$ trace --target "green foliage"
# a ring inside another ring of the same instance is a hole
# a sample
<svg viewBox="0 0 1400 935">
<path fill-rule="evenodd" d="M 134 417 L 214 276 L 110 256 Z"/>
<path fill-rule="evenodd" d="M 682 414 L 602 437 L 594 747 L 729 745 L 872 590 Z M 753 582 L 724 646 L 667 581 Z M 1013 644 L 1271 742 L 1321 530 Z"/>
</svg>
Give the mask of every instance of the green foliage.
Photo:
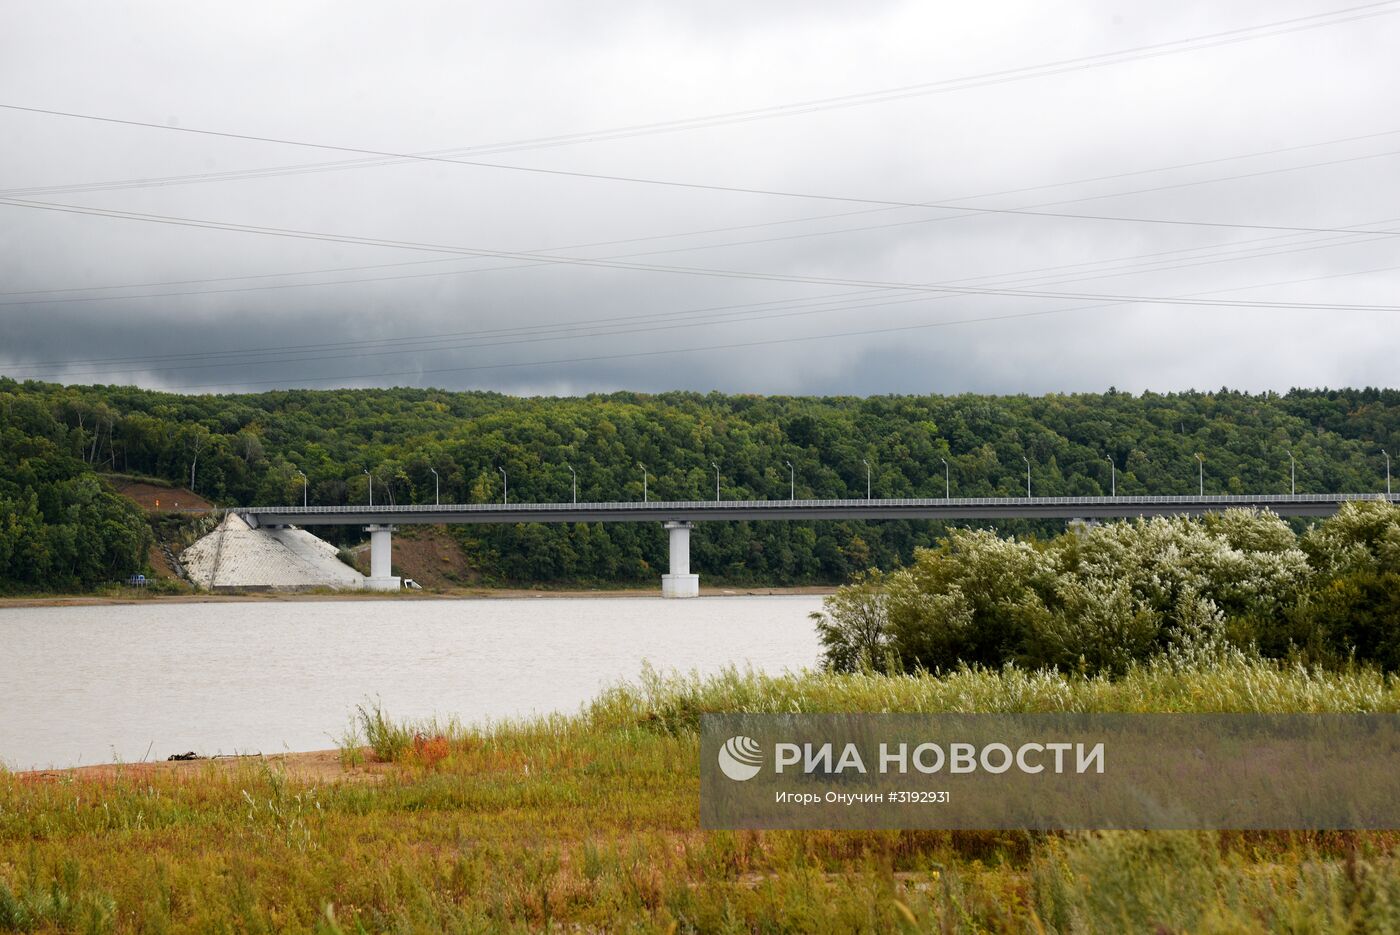
<svg viewBox="0 0 1400 935">
<path fill-rule="evenodd" d="M 1033 900 L 1038 918 L 1057 932 L 1149 931 L 1218 933 L 1265 932 L 1394 932 L 1400 924 L 1400 880 L 1394 855 L 1352 852 L 1342 863 L 1301 848 L 1285 853 L 1275 866 L 1260 865 L 1222 847 L 1222 837 L 1194 831 L 1084 833 L 1048 843 L 1032 861 Z"/>
<path fill-rule="evenodd" d="M 64 859 L 48 873 L 43 873 L 31 857 L 26 879 L 14 890 L 0 876 L 0 932 L 23 932 L 57 930 L 88 933 L 99 933 L 112 931 L 116 913 L 115 902 L 108 894 L 94 890 L 84 884 L 79 864 L 71 859 Z"/>
<path fill-rule="evenodd" d="M 1307 559 L 1307 575 L 1293 587 L 1279 587 L 1271 604 L 1245 609 L 1225 607 L 1225 613 L 1241 613 L 1231 621 L 1231 639 L 1255 643 L 1266 654 L 1279 657 L 1290 654 L 1336 664 L 1349 660 L 1369 661 L 1389 671 L 1400 670 L 1400 508 L 1381 502 L 1351 503 L 1334 515 L 1311 527 L 1297 542 Z"/>
<path fill-rule="evenodd" d="M 65 455 L 76 467 L 161 478 L 229 506 L 301 503 L 304 471 L 310 504 L 335 505 L 366 501 L 369 470 L 377 503 L 432 503 L 436 469 L 444 502 L 493 502 L 502 496 L 499 466 L 507 470 L 512 501 L 565 501 L 571 496 L 570 464 L 577 471 L 580 501 L 641 499 L 643 463 L 652 499 L 709 500 L 716 494 L 712 462 L 719 464 L 724 499 L 787 497 L 787 460 L 795 464 L 797 497 L 864 497 L 867 460 L 876 497 L 942 496 L 946 459 L 955 496 L 1005 496 L 1024 492 L 1024 455 L 1031 459 L 1033 488 L 1038 495 L 1107 494 L 1112 457 L 1120 494 L 1182 494 L 1196 491 L 1196 452 L 1204 452 L 1207 493 L 1288 491 L 1287 447 L 1297 456 L 1299 490 L 1372 491 L 1383 489 L 1381 448 L 1400 452 L 1400 391 L 1367 389 L 1252 395 L 1238 392 L 1021 396 L 762 397 L 688 393 L 619 393 L 560 399 L 418 389 L 283 391 L 233 396 L 190 396 L 120 387 L 71 387 L 0 379 L 0 420 L 24 439 L 48 439 L 56 450 L 13 457 L 34 463 Z M 711 581 L 771 584 L 829 583 L 875 566 L 886 570 L 911 563 L 915 548 L 933 546 L 945 529 L 933 522 L 704 523 L 692 534 L 692 566 Z M 531 525 L 453 528 L 484 582 L 650 582 L 665 564 L 665 534 L 648 524 Z M 0 493 L 0 526 L 38 523 L 25 497 Z M 1002 533 L 1054 533 L 1057 524 L 1024 521 L 992 524 Z M 1032 608 L 1003 610 L 1002 623 L 1013 630 Z M 51 506 L 42 495 L 35 509 L 52 526 Z M 1 566 L 0 581 L 16 582 L 11 566 Z M 945 610 L 953 627 L 961 604 Z M 19 490 L 51 480 L 18 481 Z"/>
<path fill-rule="evenodd" d="M 379 702 L 375 701 L 356 706 L 358 723 L 342 744 L 342 750 L 359 745 L 355 742 L 361 735 L 379 762 L 392 762 L 401 758 L 412 745 L 414 733 L 410 727 L 394 722 L 386 716 Z"/>
<path fill-rule="evenodd" d="M 947 669 L 965 665 L 1020 665 L 1116 674 L 1155 656 L 1193 657 L 1233 649 L 1324 664 L 1358 660 L 1400 670 L 1400 507 L 1381 501 L 1350 502 L 1299 537 L 1273 513 L 1235 510 L 1196 519 L 1177 517 L 1111 523 L 1070 532 L 1045 542 L 1004 539 L 986 531 L 954 530 L 934 548 L 918 550 L 912 565 L 880 578 L 883 601 L 867 579 L 845 586 L 827 601 L 821 625 L 828 667 L 849 672 L 859 666 L 846 644 L 828 639 L 828 633 L 860 632 L 865 643 L 887 646 L 904 668 Z"/>
<path fill-rule="evenodd" d="M 827 601 L 824 611 L 812 614 L 823 647 L 826 667 L 836 671 L 888 671 L 895 666 L 886 624 L 887 615 L 887 595 L 882 575 L 877 569 L 863 573 Z"/>
<path fill-rule="evenodd" d="M 1001 538 L 992 531 L 963 529 L 955 530 L 934 549 L 917 551 L 913 565 L 889 576 L 889 628 L 892 641 L 906 667 L 922 665 L 934 668 L 962 663 L 996 665 L 1015 654 L 1034 618 L 1045 613 L 1039 591 L 1053 585 L 1054 575 L 1046 554 L 1033 543 Z"/>
<path fill-rule="evenodd" d="M 0 590 L 20 588 L 55 590 L 85 589 L 124 578 L 144 569 L 151 531 L 138 507 L 105 486 L 84 459 L 91 447 L 83 436 L 56 420 L 46 404 L 37 399 L 0 393 Z"/>
<path fill-rule="evenodd" d="M 888 675 L 869 671 L 771 674 L 729 669 L 711 676 L 664 674 L 645 669 L 639 681 L 612 686 L 584 709 L 584 722 L 594 728 L 626 732 L 641 729 L 677 736 L 697 733 L 702 714 L 732 712 L 763 713 L 889 712 L 900 713 L 1153 713 L 1243 713 L 1400 712 L 1400 680 L 1370 668 L 1329 671 L 1232 654 L 1184 661 L 1167 655 L 1131 667 L 1120 677 L 1070 674 L 1049 670 L 962 668 L 936 676 L 923 672 Z"/>
</svg>

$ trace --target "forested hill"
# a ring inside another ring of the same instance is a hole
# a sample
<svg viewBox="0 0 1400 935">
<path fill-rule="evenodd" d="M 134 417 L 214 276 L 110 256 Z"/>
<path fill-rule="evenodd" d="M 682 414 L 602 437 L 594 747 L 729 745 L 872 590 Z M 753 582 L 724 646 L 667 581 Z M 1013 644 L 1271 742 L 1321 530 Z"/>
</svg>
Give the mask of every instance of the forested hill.
<svg viewBox="0 0 1400 935">
<path fill-rule="evenodd" d="M 953 496 L 1023 495 L 1027 456 L 1036 495 L 1091 495 L 1109 492 L 1111 457 L 1120 494 L 1194 493 L 1198 453 L 1204 457 L 1206 493 L 1288 492 L 1291 448 L 1300 491 L 1372 491 L 1384 489 L 1382 449 L 1400 452 L 1400 391 L 1367 389 L 1256 395 L 1235 392 L 1024 396 L 771 397 L 688 393 L 618 393 L 577 398 L 515 398 L 492 393 L 411 389 L 286 391 L 230 396 L 189 396 L 120 387 L 73 387 L 0 379 L 0 415 L 4 446 L 0 468 L 0 581 L 28 579 L 15 514 L 51 526 L 114 521 L 45 491 L 46 484 L 73 483 L 71 470 L 35 466 L 49 460 L 86 470 L 146 474 L 188 484 L 226 506 L 300 502 L 304 470 L 312 504 L 364 502 L 369 470 L 376 502 L 432 502 L 437 469 L 443 503 L 499 500 L 504 466 L 512 501 L 556 501 L 570 498 L 570 464 L 577 471 L 579 500 L 641 499 L 644 464 L 652 499 L 712 499 L 718 463 L 724 498 L 785 498 L 793 462 L 797 497 L 864 497 L 868 460 L 874 497 L 942 496 L 946 458 Z M 840 580 L 859 567 L 900 563 L 937 532 L 930 523 L 703 524 L 694 539 L 693 560 L 702 574 L 763 583 Z M 457 530 L 488 580 L 631 581 L 651 578 L 665 559 L 661 529 L 623 525 Z"/>
</svg>

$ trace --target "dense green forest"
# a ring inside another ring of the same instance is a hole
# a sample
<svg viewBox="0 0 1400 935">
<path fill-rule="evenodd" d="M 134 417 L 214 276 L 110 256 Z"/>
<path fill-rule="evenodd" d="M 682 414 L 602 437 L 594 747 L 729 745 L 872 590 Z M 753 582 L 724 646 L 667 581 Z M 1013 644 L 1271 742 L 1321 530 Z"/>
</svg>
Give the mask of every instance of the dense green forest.
<svg viewBox="0 0 1400 935">
<path fill-rule="evenodd" d="M 103 490 L 94 472 L 145 474 L 184 484 L 222 505 L 300 503 L 304 471 L 311 504 L 364 502 L 372 475 L 376 503 L 431 503 L 436 469 L 444 503 L 499 500 L 504 467 L 512 501 L 567 501 L 574 467 L 580 500 L 641 499 L 645 464 L 652 499 L 713 499 L 717 463 L 723 498 L 784 498 L 793 462 L 797 497 L 864 497 L 868 460 L 874 497 L 941 496 L 946 474 L 953 496 L 1023 495 L 1027 456 L 1036 495 L 1091 495 L 1109 492 L 1111 457 L 1120 494 L 1194 493 L 1201 454 L 1207 493 L 1288 492 L 1291 449 L 1300 491 L 1376 491 L 1384 488 L 1382 449 L 1400 449 L 1400 391 L 1371 389 L 1253 395 L 1239 392 L 1022 396 L 773 397 L 686 393 L 617 393 L 576 398 L 520 398 L 491 393 L 421 389 L 281 391 L 253 395 L 191 396 L 122 387 L 78 387 L 0 379 L 0 470 L 0 583 L 88 586 L 138 570 L 145 558 L 139 516 Z M 692 563 L 711 580 L 770 583 L 837 582 L 871 565 L 889 568 L 912 561 L 914 547 L 932 545 L 943 530 L 932 522 L 701 523 L 692 539 Z M 664 532 L 648 523 L 580 526 L 453 527 L 487 581 L 648 581 L 665 562 Z"/>
<path fill-rule="evenodd" d="M 77 443 L 81 437 L 56 420 L 48 401 L 28 394 L 0 394 L 3 415 L 0 419 L 0 590 L 41 585 L 50 590 L 83 589 L 128 575 L 144 567 L 152 534 L 144 516 L 134 503 L 111 491 L 93 471 Z"/>
</svg>

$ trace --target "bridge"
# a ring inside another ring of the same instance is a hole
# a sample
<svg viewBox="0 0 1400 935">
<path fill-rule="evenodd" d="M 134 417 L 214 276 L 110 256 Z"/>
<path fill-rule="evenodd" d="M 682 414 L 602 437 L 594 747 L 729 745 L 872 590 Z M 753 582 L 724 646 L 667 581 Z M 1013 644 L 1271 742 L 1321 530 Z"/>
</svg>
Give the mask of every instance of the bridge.
<svg viewBox="0 0 1400 935">
<path fill-rule="evenodd" d="M 662 576 L 663 597 L 698 596 L 698 576 L 689 571 L 689 533 L 696 521 L 740 520 L 1025 519 L 1088 519 L 1200 514 L 1234 508 L 1267 509 L 1284 516 L 1323 516 L 1333 514 L 1344 502 L 1376 500 L 1396 502 L 1400 497 L 1387 494 L 1281 494 L 1275 495 L 940 498 L 798 500 L 743 500 L 482 504 L 419 504 L 399 506 L 315 506 L 251 507 L 234 510 L 252 526 L 363 525 L 371 538 L 371 589 L 398 590 L 401 581 L 391 574 L 391 535 L 395 525 L 418 524 L 567 523 L 584 522 L 662 522 L 669 533 L 669 573 Z"/>
</svg>

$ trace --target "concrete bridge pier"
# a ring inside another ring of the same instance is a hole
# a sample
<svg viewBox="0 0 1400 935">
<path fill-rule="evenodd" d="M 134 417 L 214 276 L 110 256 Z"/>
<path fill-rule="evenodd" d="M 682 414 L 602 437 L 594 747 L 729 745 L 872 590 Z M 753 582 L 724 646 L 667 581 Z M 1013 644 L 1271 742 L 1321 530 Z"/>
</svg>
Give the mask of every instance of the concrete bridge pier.
<svg viewBox="0 0 1400 935">
<path fill-rule="evenodd" d="M 391 536 L 394 526 L 387 524 L 374 524 L 364 527 L 366 532 L 370 533 L 370 575 L 365 582 L 365 587 L 370 590 L 385 591 L 397 591 L 401 589 L 400 577 L 392 576 L 391 543 Z"/>
<path fill-rule="evenodd" d="M 685 521 L 665 522 L 664 527 L 669 533 L 669 573 L 662 576 L 662 598 L 691 598 L 699 596 L 699 579 L 697 574 L 691 574 L 689 567 L 689 537 L 693 524 Z"/>
</svg>

